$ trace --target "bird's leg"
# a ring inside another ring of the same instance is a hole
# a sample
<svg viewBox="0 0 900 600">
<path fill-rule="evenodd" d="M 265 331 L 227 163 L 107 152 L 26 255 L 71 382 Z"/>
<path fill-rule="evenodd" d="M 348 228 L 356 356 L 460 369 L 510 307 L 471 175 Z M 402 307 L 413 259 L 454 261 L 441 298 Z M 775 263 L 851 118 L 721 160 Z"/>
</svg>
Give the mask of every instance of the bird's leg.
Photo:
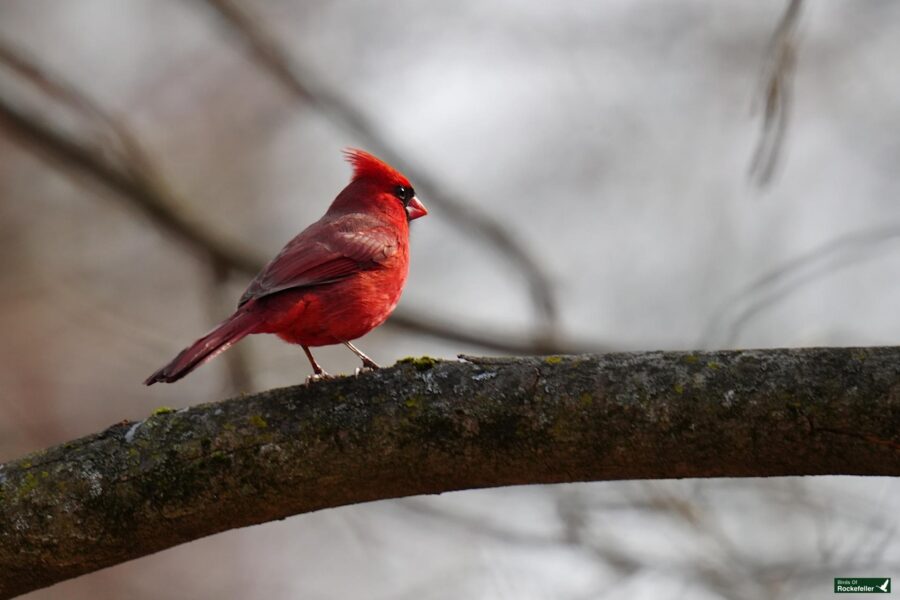
<svg viewBox="0 0 900 600">
<path fill-rule="evenodd" d="M 380 369 L 379 365 L 353 345 L 352 343 L 348 342 L 343 342 L 349 349 L 361 359 L 363 364 L 364 368 L 375 369 Z"/>
<path fill-rule="evenodd" d="M 302 344 L 302 347 L 310 363 L 313 370 L 313 374 L 307 378 L 307 383 L 317 381 L 329 377 L 328 373 L 320 366 L 314 358 L 308 346 Z"/>
</svg>

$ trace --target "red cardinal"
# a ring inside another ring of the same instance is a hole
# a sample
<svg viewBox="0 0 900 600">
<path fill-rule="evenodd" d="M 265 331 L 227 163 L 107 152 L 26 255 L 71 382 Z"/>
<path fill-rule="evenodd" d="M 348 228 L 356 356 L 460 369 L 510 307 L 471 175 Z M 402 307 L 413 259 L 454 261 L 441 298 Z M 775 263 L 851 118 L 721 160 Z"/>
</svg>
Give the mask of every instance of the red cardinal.
<svg viewBox="0 0 900 600">
<path fill-rule="evenodd" d="M 362 360 L 364 367 L 377 368 L 376 364 L 351 343 L 385 321 L 398 303 L 407 275 L 409 258 L 409 222 L 427 214 L 409 182 L 402 174 L 372 155 L 360 150 L 351 149 L 344 152 L 354 169 L 352 180 L 336 198 L 324 216 L 290 241 L 250 284 L 240 299 L 236 312 L 209 333 L 182 351 L 168 364 L 151 375 L 144 383 L 175 382 L 248 335 L 255 333 L 274 333 L 286 341 L 301 345 L 313 369 L 313 379 L 327 375 L 311 354 L 310 347 L 343 343 Z"/>
</svg>

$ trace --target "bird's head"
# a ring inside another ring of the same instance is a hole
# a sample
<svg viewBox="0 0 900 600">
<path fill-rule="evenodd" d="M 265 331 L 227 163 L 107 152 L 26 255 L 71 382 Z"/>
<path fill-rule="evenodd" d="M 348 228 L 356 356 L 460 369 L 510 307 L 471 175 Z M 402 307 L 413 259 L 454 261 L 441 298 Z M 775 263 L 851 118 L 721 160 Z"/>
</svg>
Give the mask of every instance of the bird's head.
<svg viewBox="0 0 900 600">
<path fill-rule="evenodd" d="M 402 206 L 409 221 L 413 220 L 426 215 L 427 211 L 423 204 L 419 201 L 412 186 L 405 176 L 389 165 L 376 157 L 364 151 L 350 148 L 344 151 L 346 157 L 353 167 L 354 171 L 349 189 L 355 186 L 365 189 L 367 198 L 374 192 L 374 200 L 380 203 L 389 210 L 393 207 Z"/>
</svg>

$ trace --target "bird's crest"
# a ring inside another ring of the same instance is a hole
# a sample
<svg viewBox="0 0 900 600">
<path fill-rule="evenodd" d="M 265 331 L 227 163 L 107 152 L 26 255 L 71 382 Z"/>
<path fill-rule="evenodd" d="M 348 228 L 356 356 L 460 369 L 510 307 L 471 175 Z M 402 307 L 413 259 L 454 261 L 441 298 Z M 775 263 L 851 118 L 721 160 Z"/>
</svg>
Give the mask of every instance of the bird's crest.
<svg viewBox="0 0 900 600">
<path fill-rule="evenodd" d="M 353 148 L 347 148 L 343 152 L 347 160 L 354 168 L 353 181 L 365 177 L 369 177 L 389 180 L 390 182 L 405 185 L 410 185 L 405 177 L 395 169 L 383 161 L 371 154 L 362 150 Z"/>
</svg>

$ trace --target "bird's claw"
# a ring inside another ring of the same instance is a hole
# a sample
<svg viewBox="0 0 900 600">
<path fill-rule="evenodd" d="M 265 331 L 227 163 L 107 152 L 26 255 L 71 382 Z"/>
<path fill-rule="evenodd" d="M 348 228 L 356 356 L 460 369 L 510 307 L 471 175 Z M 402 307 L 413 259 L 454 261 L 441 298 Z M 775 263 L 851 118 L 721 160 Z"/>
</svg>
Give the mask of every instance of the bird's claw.
<svg viewBox="0 0 900 600">
<path fill-rule="evenodd" d="M 377 369 L 377 367 L 361 366 L 363 367 L 357 367 L 355 370 L 354 375 L 357 377 L 364 373 L 372 372 L 373 371 Z"/>
<path fill-rule="evenodd" d="M 307 377 L 305 384 L 309 385 L 313 383 L 330 379 L 334 379 L 336 377 L 324 372 L 319 373 L 315 373 Z"/>
</svg>

